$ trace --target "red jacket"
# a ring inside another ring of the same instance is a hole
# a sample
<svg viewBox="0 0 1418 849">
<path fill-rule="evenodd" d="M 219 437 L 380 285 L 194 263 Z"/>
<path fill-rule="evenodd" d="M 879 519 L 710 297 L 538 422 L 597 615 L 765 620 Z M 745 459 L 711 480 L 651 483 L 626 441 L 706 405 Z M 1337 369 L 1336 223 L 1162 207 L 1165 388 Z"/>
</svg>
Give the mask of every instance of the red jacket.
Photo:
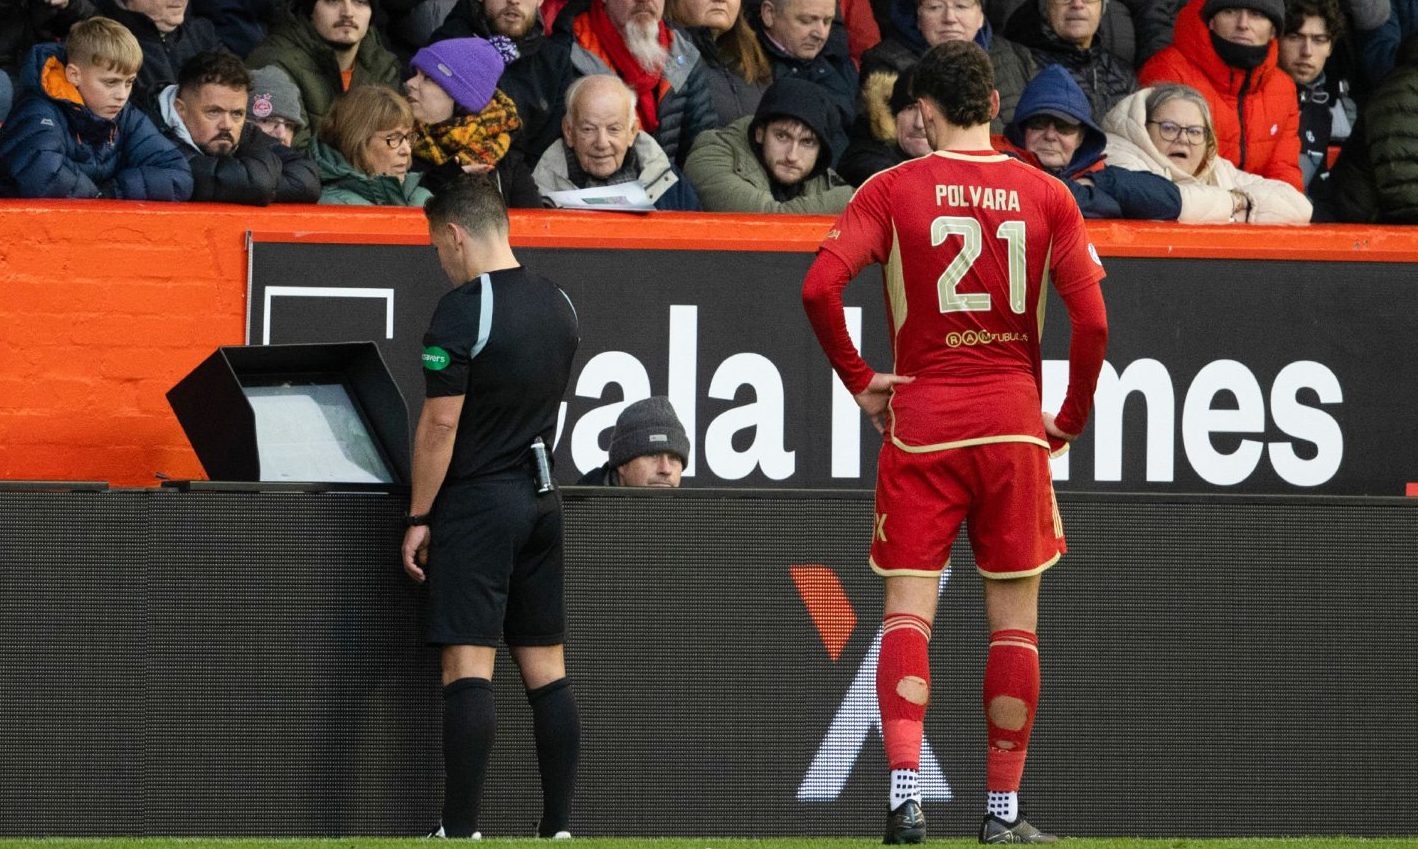
<svg viewBox="0 0 1418 849">
<path fill-rule="evenodd" d="M 1198 89 L 1210 102 L 1220 155 L 1247 172 L 1289 183 L 1300 191 L 1304 190 L 1299 163 L 1300 149 L 1298 96 L 1292 79 L 1277 66 L 1277 42 L 1272 40 L 1264 63 L 1249 73 L 1225 64 L 1212 46 L 1209 29 L 1200 12 L 1206 0 L 1190 0 L 1177 16 L 1174 43 L 1148 60 L 1138 74 L 1141 86 L 1152 86 L 1163 83 L 1182 83 Z"/>
</svg>

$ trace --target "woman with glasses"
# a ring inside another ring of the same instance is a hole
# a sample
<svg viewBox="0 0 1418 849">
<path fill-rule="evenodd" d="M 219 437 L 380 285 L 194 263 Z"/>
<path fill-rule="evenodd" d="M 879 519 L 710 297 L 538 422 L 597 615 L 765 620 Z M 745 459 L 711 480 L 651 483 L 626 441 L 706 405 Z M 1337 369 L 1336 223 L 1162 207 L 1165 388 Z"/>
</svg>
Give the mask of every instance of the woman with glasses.
<svg viewBox="0 0 1418 849">
<path fill-rule="evenodd" d="M 408 101 L 393 89 L 380 85 L 356 86 L 336 101 L 325 117 L 313 146 L 313 153 L 320 170 L 322 188 L 320 204 L 335 204 L 422 207 L 432 195 L 428 189 L 420 185 L 420 175 L 411 172 L 413 146 L 418 137 L 414 129 L 415 120 Z"/>
<path fill-rule="evenodd" d="M 1208 99 L 1195 89 L 1184 85 L 1170 84 L 1142 90 L 1122 101 L 1106 116 L 1102 127 L 1108 133 L 1107 156 L 1112 164 L 1129 169 L 1154 173 L 1175 182 L 1181 194 L 1181 213 L 1178 220 L 1185 223 L 1309 223 L 1312 211 L 1311 201 L 1289 183 L 1242 171 L 1218 154 L 1218 145 Z"/>
<path fill-rule="evenodd" d="M 1152 220 L 1177 220 L 1182 208 L 1179 187 L 1163 176 L 1116 167 L 1104 157 L 1108 138 L 1091 117 L 1089 101 L 1065 68 L 1055 64 L 1044 68 L 1025 89 L 1012 122 L 1006 127 L 1003 140 L 995 139 L 995 147 L 1059 178 L 1071 191 L 1085 218 Z"/>
</svg>

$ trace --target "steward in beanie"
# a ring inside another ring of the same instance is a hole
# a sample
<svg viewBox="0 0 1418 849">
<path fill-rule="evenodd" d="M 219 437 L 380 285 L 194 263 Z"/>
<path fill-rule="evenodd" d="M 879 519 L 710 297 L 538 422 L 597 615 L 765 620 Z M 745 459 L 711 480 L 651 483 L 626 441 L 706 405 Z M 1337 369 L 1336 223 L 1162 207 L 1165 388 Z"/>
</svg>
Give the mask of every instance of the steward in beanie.
<svg viewBox="0 0 1418 849">
<path fill-rule="evenodd" d="M 690 445 L 688 436 L 666 396 L 654 396 L 627 405 L 619 415 L 611 438 L 608 463 L 587 473 L 577 483 L 581 485 L 640 486 L 652 485 L 678 486 L 680 473 L 688 463 Z M 658 472 L 651 468 L 639 469 L 631 465 L 641 458 L 656 458 L 667 457 L 669 468 Z"/>
</svg>

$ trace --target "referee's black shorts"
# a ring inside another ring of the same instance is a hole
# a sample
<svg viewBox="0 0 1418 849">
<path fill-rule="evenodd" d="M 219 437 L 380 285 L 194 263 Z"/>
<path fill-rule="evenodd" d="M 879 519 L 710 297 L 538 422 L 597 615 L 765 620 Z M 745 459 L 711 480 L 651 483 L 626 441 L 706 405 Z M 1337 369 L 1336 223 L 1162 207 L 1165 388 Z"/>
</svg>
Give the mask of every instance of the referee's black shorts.
<svg viewBox="0 0 1418 849">
<path fill-rule="evenodd" d="M 510 646 L 548 646 L 564 643 L 565 615 L 563 588 L 563 525 L 559 491 L 537 496 L 530 475 L 517 471 L 445 484 L 438 497 L 430 521 L 428 643 L 436 645 L 497 646 L 501 640 Z"/>
</svg>

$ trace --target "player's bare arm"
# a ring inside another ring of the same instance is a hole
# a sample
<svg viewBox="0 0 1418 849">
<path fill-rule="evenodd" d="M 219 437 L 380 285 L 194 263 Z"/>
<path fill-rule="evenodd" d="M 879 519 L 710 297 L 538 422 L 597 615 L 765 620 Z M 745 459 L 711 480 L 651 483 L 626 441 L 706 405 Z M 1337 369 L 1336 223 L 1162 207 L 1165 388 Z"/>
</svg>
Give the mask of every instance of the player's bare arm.
<svg viewBox="0 0 1418 849">
<path fill-rule="evenodd" d="M 448 472 L 465 395 L 426 398 L 414 437 L 410 515 L 427 515 Z M 401 548 L 402 563 L 406 573 L 416 581 L 422 582 L 427 578 L 422 567 L 427 561 L 427 549 L 432 533 L 427 525 L 415 525 L 407 529 Z"/>
</svg>

